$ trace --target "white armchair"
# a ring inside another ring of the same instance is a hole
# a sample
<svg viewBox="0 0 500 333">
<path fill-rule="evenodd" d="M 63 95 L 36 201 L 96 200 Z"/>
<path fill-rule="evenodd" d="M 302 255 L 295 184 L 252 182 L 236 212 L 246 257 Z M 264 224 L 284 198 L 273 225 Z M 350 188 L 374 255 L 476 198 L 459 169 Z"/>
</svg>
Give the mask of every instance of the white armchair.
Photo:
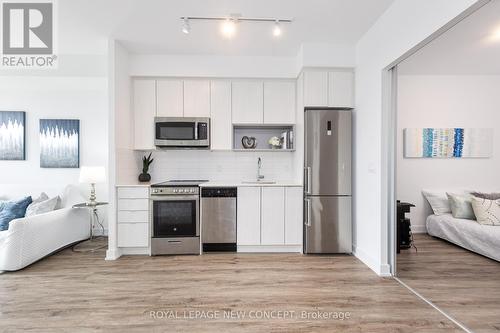
<svg viewBox="0 0 500 333">
<path fill-rule="evenodd" d="M 18 219 L 11 221 L 8 230 L 0 232 L 0 271 L 12 271 L 21 269 L 69 245 L 88 238 L 89 236 L 89 216 L 87 210 L 77 209 L 71 208 L 74 203 L 79 200 L 80 196 L 77 188 L 68 185 L 62 198 L 62 208 L 47 213 Z M 81 198 L 80 203 L 85 199 Z"/>
</svg>

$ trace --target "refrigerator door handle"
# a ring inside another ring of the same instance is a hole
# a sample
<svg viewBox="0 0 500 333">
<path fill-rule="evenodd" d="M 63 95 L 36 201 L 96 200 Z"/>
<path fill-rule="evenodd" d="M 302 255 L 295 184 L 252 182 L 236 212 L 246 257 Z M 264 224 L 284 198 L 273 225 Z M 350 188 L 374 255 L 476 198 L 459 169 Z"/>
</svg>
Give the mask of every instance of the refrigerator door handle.
<svg viewBox="0 0 500 333">
<path fill-rule="evenodd" d="M 307 194 L 311 194 L 311 168 L 309 167 L 305 167 L 304 169 L 305 193 Z"/>
<path fill-rule="evenodd" d="M 305 208 L 306 212 L 305 216 L 306 218 L 305 225 L 309 227 L 311 226 L 311 213 L 310 215 L 311 207 L 311 203 L 310 199 L 305 199 L 305 204 L 306 202 Z"/>
</svg>

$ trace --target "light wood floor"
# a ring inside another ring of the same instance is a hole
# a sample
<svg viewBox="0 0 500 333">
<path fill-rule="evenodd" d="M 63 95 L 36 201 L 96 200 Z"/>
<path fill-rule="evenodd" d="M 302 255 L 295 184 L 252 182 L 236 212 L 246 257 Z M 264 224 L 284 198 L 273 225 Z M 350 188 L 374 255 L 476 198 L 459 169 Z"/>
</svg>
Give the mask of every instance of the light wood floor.
<svg viewBox="0 0 500 333">
<path fill-rule="evenodd" d="M 461 332 L 455 325 L 391 278 L 380 278 L 352 256 L 304 256 L 296 254 L 208 254 L 201 256 L 155 257 L 137 256 L 123 257 L 116 261 L 103 261 L 104 252 L 89 254 L 75 253 L 68 249 L 41 261 L 21 271 L 0 274 L 0 330 L 4 332 L 26 331 L 47 332 L 65 331 L 70 332 L 233 332 L 237 331 L 254 332 Z M 301 318 L 261 320 L 246 317 L 242 320 L 206 319 L 151 319 L 151 311 L 179 311 L 190 310 L 221 311 L 230 310 L 245 311 L 250 317 L 250 311 L 267 310 L 304 311 L 350 312 L 351 318 L 346 320 L 322 319 L 318 320 Z"/>
<path fill-rule="evenodd" d="M 471 252 L 440 239 L 432 237 L 426 234 L 416 234 L 415 239 L 418 252 L 413 249 L 409 250 L 402 250 L 398 258 L 398 276 L 401 280 L 456 319 L 475 332 L 500 332 L 500 263 Z"/>
</svg>

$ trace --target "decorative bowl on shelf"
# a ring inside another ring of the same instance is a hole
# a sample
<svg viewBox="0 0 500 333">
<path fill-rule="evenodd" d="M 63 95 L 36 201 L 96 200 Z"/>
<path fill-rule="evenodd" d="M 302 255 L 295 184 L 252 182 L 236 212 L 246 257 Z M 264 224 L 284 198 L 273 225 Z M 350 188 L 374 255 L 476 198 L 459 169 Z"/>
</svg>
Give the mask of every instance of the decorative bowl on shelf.
<svg viewBox="0 0 500 333">
<path fill-rule="evenodd" d="M 241 140 L 241 141 L 243 148 L 248 149 L 255 149 L 257 145 L 257 141 L 255 137 L 253 137 L 243 136 Z"/>
</svg>

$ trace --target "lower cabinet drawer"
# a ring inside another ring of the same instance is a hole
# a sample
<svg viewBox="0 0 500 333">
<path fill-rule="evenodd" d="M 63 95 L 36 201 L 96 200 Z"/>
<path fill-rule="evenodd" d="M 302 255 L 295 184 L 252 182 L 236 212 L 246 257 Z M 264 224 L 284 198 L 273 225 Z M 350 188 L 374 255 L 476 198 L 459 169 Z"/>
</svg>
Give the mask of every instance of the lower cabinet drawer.
<svg viewBox="0 0 500 333">
<path fill-rule="evenodd" d="M 149 243 L 149 223 L 119 223 L 117 231 L 117 239 L 118 247 L 148 247 Z"/>
<path fill-rule="evenodd" d="M 117 216 L 117 222 L 120 223 L 138 223 L 136 222 L 143 223 L 149 223 L 149 211 L 118 211 Z"/>
<path fill-rule="evenodd" d="M 147 199 L 119 199 L 117 204 L 118 210 L 130 211 L 145 210 L 149 210 L 149 200 Z"/>
</svg>

